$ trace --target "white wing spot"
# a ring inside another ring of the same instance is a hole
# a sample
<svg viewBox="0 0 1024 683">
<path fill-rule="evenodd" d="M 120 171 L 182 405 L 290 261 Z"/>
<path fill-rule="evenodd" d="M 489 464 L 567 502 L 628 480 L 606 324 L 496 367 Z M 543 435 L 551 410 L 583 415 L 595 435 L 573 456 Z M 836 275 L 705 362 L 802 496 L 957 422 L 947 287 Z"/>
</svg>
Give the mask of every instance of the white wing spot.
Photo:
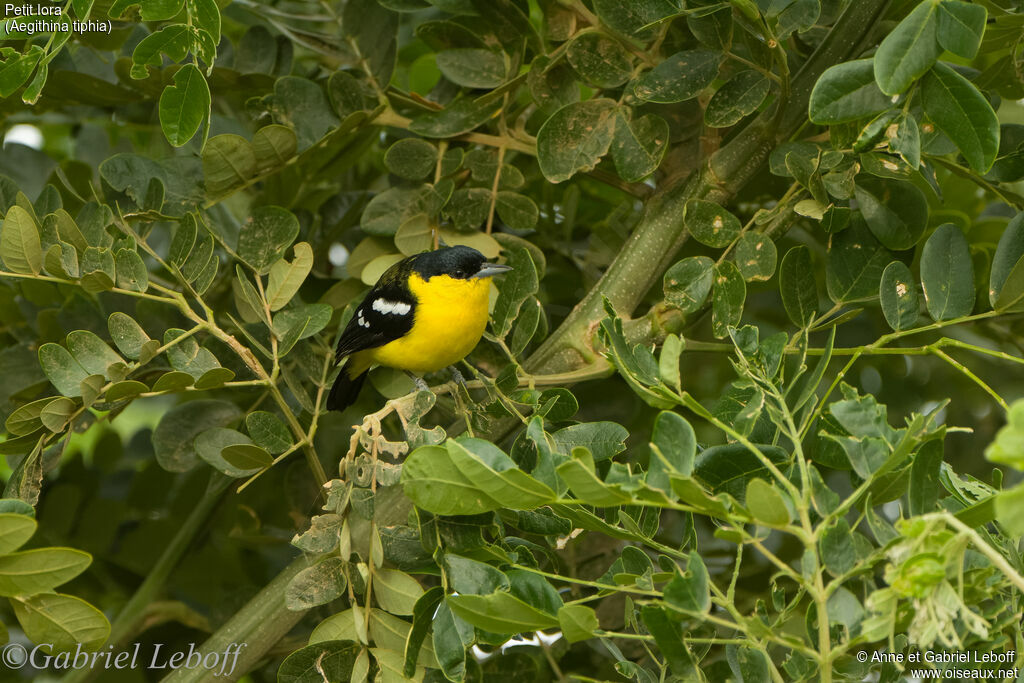
<svg viewBox="0 0 1024 683">
<path fill-rule="evenodd" d="M 411 306 L 407 303 L 403 302 L 393 302 L 383 299 L 375 299 L 372 304 L 373 309 L 383 314 L 406 315 L 411 310 Z"/>
<path fill-rule="evenodd" d="M 365 320 L 362 310 L 358 310 L 358 315 L 357 324 L 365 328 L 369 328 L 370 326 L 369 322 Z"/>
</svg>

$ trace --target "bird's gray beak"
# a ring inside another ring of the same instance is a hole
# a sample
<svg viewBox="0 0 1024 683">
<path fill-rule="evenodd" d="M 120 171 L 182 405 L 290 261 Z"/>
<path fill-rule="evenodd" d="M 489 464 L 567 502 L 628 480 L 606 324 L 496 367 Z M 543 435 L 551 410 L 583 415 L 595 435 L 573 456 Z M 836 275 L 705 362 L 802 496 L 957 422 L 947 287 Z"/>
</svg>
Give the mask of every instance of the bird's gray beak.
<svg viewBox="0 0 1024 683">
<path fill-rule="evenodd" d="M 511 266 L 501 264 L 483 263 L 480 269 L 472 278 L 483 278 L 492 277 L 503 273 L 512 270 Z"/>
</svg>

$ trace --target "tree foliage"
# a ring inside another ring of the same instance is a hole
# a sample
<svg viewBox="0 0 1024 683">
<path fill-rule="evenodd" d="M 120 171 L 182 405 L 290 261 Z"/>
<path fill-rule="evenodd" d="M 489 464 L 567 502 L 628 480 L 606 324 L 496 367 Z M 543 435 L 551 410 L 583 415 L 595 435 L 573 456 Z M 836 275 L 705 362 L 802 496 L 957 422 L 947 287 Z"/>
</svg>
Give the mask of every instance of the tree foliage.
<svg viewBox="0 0 1024 683">
<path fill-rule="evenodd" d="M 0 505 L 0 594 L 11 601 L 3 623 L 59 650 L 204 641 L 204 653 L 245 642 L 239 665 L 257 680 L 612 680 L 898 680 L 909 664 L 858 657 L 859 652 L 1021 651 L 1022 430 L 1020 312 L 1024 310 L 1024 226 L 1020 54 L 1024 15 L 1014 6 L 981 1 L 697 0 L 353 0 L 330 2 L 70 1 L 66 13 L 111 23 L 110 33 L 6 34 L 0 53 L 0 110 L 9 139 L 0 157 L 0 366 L 6 485 Z M 467 387 L 433 376 L 429 392 L 388 368 L 375 369 L 360 402 L 340 414 L 324 412 L 336 335 L 363 294 L 393 262 L 441 244 L 468 244 L 515 267 L 497 283 L 488 333 L 469 359 Z M 39 148 L 14 143 L 15 124 L 30 124 L 43 138 Z M 174 671 L 169 680 L 203 680 L 202 669 Z M 32 537 L 68 546 L 18 549 Z"/>
</svg>

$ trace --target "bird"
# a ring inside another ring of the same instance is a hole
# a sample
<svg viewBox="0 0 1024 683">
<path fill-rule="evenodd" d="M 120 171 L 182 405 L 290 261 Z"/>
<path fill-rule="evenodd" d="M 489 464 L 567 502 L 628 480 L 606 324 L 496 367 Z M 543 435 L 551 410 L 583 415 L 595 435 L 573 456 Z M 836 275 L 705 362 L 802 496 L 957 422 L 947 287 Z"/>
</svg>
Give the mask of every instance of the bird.
<svg viewBox="0 0 1024 683">
<path fill-rule="evenodd" d="M 427 387 L 419 375 L 440 370 L 459 362 L 477 345 L 483 334 L 489 317 L 489 294 L 492 278 L 512 269 L 508 265 L 489 263 L 477 249 L 459 245 L 425 252 L 408 257 L 392 265 L 379 279 L 356 309 L 340 336 L 336 351 L 336 362 L 349 358 L 335 380 L 326 403 L 328 410 L 341 411 L 355 402 L 370 367 L 380 365 L 403 370 L 412 375 L 420 389 Z"/>
</svg>

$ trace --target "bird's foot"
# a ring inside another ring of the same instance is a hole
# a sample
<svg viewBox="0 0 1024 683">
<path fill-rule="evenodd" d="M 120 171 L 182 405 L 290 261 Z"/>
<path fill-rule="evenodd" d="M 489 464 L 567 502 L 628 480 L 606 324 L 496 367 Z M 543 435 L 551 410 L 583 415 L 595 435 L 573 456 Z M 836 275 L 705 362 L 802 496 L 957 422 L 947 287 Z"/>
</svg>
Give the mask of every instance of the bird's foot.
<svg viewBox="0 0 1024 683">
<path fill-rule="evenodd" d="M 431 390 L 423 378 L 411 372 L 405 373 L 411 378 L 415 386 L 417 391 L 428 391 Z"/>
</svg>

